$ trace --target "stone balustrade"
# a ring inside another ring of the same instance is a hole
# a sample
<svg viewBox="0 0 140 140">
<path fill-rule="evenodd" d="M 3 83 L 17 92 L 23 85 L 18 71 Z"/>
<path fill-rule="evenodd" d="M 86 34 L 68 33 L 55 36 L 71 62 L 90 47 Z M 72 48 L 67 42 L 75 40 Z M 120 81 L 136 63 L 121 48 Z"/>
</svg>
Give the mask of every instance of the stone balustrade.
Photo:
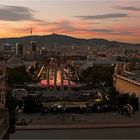
<svg viewBox="0 0 140 140">
<path fill-rule="evenodd" d="M 114 75 L 117 77 L 127 81 L 136 85 L 140 86 L 140 82 L 139 82 L 135 80 L 130 79 L 120 75 Z"/>
</svg>

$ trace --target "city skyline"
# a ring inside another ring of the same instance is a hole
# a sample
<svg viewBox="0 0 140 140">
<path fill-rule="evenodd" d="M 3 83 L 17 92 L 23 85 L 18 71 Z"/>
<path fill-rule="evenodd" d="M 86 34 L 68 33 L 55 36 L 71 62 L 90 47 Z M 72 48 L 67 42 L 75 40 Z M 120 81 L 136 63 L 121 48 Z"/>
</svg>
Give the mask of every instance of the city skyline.
<svg viewBox="0 0 140 140">
<path fill-rule="evenodd" d="M 121 41 L 135 43 L 140 43 L 139 38 L 140 32 L 140 28 L 139 24 L 140 20 L 139 16 L 140 12 L 140 1 L 136 1 L 124 0 L 125 1 L 117 0 L 112 1 L 108 0 L 93 0 L 87 1 L 83 0 L 67 0 L 69 1 L 63 0 L 64 1 L 58 0 L 23 0 L 10 0 L 6 1 L 4 0 L 0 0 L 0 26 L 1 30 L 0 34 L 0 38 L 7 37 L 16 37 L 30 35 L 32 30 L 32 35 L 43 35 L 50 34 L 54 32 L 59 34 L 63 34 L 76 37 L 85 38 L 105 38 L 105 39 Z"/>
</svg>

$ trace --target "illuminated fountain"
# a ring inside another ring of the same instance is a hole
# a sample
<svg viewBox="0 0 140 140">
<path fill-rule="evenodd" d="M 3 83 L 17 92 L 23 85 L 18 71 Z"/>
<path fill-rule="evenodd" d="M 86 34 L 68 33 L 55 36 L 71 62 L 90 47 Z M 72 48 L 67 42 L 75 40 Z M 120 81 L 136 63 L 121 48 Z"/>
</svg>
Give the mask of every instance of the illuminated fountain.
<svg viewBox="0 0 140 140">
<path fill-rule="evenodd" d="M 48 88 L 48 89 L 52 88 L 50 89 L 54 88 L 52 89 L 57 90 L 58 87 L 62 89 L 60 90 L 62 90 L 66 87 L 70 89 L 71 88 L 76 87 L 76 83 L 71 81 L 70 77 L 71 77 L 70 73 L 70 69 L 68 68 L 66 69 L 65 67 L 61 66 L 59 66 L 51 62 L 50 63 L 47 67 L 43 66 L 42 67 L 38 75 L 38 78 L 42 80 L 39 82 L 39 86 L 43 88 Z"/>
</svg>

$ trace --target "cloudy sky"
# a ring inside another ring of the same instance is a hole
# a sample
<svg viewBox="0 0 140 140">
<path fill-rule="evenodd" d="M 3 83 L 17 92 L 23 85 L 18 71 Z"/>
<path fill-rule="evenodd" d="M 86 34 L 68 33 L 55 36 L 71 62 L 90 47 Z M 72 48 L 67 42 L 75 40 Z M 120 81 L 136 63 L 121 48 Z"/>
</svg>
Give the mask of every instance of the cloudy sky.
<svg viewBox="0 0 140 140">
<path fill-rule="evenodd" d="M 111 40 L 125 41 L 126 42 L 140 43 L 140 0 L 0 0 L 0 37 L 13 37 L 30 35 L 31 28 L 34 35 L 39 35 L 50 34 L 54 32 L 56 33 L 68 35 L 76 37 L 89 38 L 105 38 Z"/>
</svg>

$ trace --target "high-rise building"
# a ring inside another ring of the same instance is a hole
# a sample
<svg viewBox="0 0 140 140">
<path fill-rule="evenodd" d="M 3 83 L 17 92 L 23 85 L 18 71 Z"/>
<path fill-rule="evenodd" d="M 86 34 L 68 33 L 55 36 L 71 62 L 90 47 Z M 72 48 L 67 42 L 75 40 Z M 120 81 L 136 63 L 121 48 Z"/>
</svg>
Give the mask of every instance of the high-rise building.
<svg viewBox="0 0 140 140">
<path fill-rule="evenodd" d="M 36 42 L 35 41 L 31 41 L 31 48 L 32 54 L 35 54 L 37 50 Z"/>
<path fill-rule="evenodd" d="M 9 58 L 11 56 L 12 52 L 12 44 L 11 44 L 5 43 L 7 44 L 3 44 L 3 48 L 2 51 L 5 58 Z"/>
<path fill-rule="evenodd" d="M 3 44 L 3 49 L 4 53 L 11 53 L 12 49 L 12 45 L 7 43 L 5 44 Z"/>
<path fill-rule="evenodd" d="M 16 43 L 16 55 L 23 55 L 23 45 L 19 43 Z"/>
</svg>

